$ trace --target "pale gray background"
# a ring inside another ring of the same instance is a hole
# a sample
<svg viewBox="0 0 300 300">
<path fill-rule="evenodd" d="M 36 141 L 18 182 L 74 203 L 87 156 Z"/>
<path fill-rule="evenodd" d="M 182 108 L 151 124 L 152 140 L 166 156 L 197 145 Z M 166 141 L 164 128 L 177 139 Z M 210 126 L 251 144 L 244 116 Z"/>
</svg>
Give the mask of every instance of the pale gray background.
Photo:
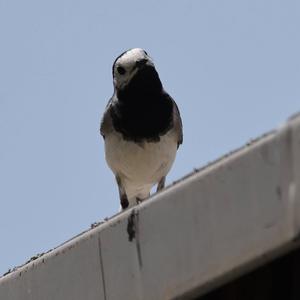
<svg viewBox="0 0 300 300">
<path fill-rule="evenodd" d="M 291 114 L 300 109 L 300 34 L 300 2 L 281 0 L 218 1 L 210 0 L 180 1 L 91 1 L 57 0 L 47 1 L 35 0 L 0 0 L 0 244 L 0 273 L 23 262 L 36 253 L 46 251 L 87 228 L 94 222 L 114 214 L 119 208 L 117 188 L 113 177 L 104 160 L 103 143 L 98 131 L 100 119 L 107 101 L 112 93 L 111 65 L 116 56 L 128 48 L 142 47 L 153 57 L 165 87 L 178 103 L 184 123 L 184 145 L 180 148 L 176 162 L 168 178 L 169 183 L 191 171 L 195 167 L 199 167 L 268 130 L 278 126 Z"/>
</svg>

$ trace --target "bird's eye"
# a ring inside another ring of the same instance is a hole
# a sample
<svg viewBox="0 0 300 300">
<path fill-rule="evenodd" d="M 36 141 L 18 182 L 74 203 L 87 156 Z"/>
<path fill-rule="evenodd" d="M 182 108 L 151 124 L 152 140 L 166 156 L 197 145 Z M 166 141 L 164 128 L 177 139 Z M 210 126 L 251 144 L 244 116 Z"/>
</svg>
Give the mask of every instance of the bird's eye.
<svg viewBox="0 0 300 300">
<path fill-rule="evenodd" d="M 126 72 L 125 68 L 124 68 L 120 66 L 119 67 L 118 65 L 117 70 L 120 75 L 124 75 Z"/>
</svg>

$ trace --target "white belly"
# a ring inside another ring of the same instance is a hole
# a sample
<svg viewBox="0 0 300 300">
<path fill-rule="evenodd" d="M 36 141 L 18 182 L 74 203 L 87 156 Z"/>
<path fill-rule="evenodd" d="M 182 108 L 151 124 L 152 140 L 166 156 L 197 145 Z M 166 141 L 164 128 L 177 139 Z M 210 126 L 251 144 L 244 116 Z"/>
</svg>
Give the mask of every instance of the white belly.
<svg viewBox="0 0 300 300">
<path fill-rule="evenodd" d="M 121 134 L 115 132 L 105 137 L 105 148 L 106 160 L 112 171 L 120 177 L 124 186 L 128 199 L 138 195 L 145 196 L 149 194 L 151 187 L 157 183 L 161 178 L 167 175 L 175 159 L 177 148 L 177 142 L 175 134 L 171 129 L 168 133 L 162 136 L 159 142 L 146 142 L 139 144 L 129 141 L 123 140 Z"/>
</svg>

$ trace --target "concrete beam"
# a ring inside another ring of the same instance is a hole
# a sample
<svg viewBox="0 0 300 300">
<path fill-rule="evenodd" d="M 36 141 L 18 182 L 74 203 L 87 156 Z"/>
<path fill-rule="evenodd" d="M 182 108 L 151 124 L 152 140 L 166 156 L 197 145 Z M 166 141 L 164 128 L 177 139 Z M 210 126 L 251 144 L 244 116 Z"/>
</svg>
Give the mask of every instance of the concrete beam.
<svg viewBox="0 0 300 300">
<path fill-rule="evenodd" d="M 52 251 L 0 278 L 0 299 L 13 300 L 51 300 L 102 299 L 106 300 L 133 299 L 153 300 L 162 299 L 191 299 L 204 293 L 234 277 L 242 274 L 292 248 L 298 246 L 300 227 L 300 115 L 292 118 L 279 129 L 258 139 L 235 152 L 200 170 L 193 173 L 141 204 L 78 236 Z"/>
</svg>

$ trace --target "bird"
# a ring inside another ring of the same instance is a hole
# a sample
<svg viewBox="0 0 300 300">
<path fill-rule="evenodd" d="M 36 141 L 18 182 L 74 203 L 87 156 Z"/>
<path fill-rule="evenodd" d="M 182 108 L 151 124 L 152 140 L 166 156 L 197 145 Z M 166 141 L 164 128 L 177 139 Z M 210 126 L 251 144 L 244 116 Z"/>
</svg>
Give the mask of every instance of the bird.
<svg viewBox="0 0 300 300">
<path fill-rule="evenodd" d="M 177 150 L 183 141 L 183 133 L 181 116 L 177 104 L 173 99 L 164 89 L 152 59 L 143 48 L 133 48 L 122 53 L 115 59 L 112 69 L 114 91 L 106 107 L 100 123 L 100 133 L 104 140 L 106 162 L 114 174 L 118 186 L 121 210 L 129 208 L 149 198 L 152 187 L 157 186 L 157 193 L 165 187 L 166 176 L 170 170 L 175 158 Z"/>
</svg>

